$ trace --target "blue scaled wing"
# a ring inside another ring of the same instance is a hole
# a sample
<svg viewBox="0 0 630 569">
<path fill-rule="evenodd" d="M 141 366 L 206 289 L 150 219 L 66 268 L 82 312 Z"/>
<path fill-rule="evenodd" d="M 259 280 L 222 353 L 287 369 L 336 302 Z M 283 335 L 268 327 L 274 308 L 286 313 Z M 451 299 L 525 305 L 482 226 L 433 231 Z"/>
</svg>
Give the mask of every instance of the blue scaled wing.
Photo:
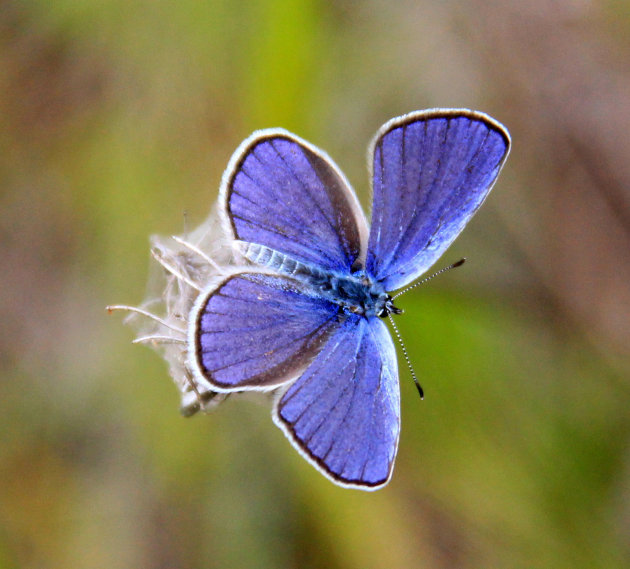
<svg viewBox="0 0 630 569">
<path fill-rule="evenodd" d="M 234 238 L 246 242 L 260 244 L 288 255 L 297 260 L 331 270 L 348 271 L 356 264 L 364 259 L 367 239 L 367 224 L 357 199 L 342 173 L 325 153 L 294 135 L 279 128 L 256 132 L 240 146 L 230 161 L 222 182 L 222 197 L 225 213 Z"/>
<path fill-rule="evenodd" d="M 207 382 L 216 391 L 266 390 L 274 388 L 298 377 L 314 359 L 328 339 L 340 326 L 337 306 L 325 300 L 311 296 L 300 283 L 286 277 L 253 270 L 249 272 L 239 272 L 223 277 L 205 293 L 201 294 L 193 309 L 189 331 L 189 366 L 200 382 Z"/>
<path fill-rule="evenodd" d="M 395 290 L 415 280 L 437 260 L 455 239 L 488 195 L 509 152 L 510 140 L 508 132 L 502 125 L 483 113 L 466 110 L 435 109 L 413 113 L 391 120 L 383 126 L 372 143 L 373 206 L 366 265 L 367 270 L 389 290 Z"/>
<path fill-rule="evenodd" d="M 391 337 L 383 321 L 352 315 L 345 320 L 299 379 L 278 396 L 273 418 L 300 452 L 313 464 L 337 484 L 369 490 L 379 488 L 389 481 L 397 449 L 400 426 L 400 409 L 398 377 L 395 350 Z"/>
</svg>

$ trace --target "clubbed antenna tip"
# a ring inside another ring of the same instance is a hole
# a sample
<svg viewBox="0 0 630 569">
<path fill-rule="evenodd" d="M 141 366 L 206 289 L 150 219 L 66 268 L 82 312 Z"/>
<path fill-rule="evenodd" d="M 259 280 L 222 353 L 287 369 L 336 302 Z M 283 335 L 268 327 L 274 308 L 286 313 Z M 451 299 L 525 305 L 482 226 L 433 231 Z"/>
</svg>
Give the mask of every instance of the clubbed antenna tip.
<svg viewBox="0 0 630 569">
<path fill-rule="evenodd" d="M 391 324 L 394 330 L 397 339 L 401 347 L 405 359 L 412 376 L 414 382 L 419 393 L 421 400 L 424 396 L 423 390 L 417 378 L 409 357 L 407 350 L 403 342 L 399 331 L 390 313 L 388 317 Z"/>
<path fill-rule="evenodd" d="M 424 398 L 424 393 L 422 388 L 420 384 L 416 381 L 415 384 L 419 393 L 421 399 L 423 400 Z"/>
</svg>

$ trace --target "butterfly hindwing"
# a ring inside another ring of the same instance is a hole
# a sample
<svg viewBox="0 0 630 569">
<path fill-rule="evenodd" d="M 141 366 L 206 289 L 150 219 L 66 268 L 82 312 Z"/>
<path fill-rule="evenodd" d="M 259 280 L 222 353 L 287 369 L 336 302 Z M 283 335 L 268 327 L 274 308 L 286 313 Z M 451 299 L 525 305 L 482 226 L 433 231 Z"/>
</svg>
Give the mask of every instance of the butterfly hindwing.
<svg viewBox="0 0 630 569">
<path fill-rule="evenodd" d="M 196 375 L 219 391 L 262 390 L 270 389 L 294 379 L 308 366 L 329 337 L 339 326 L 337 305 L 305 293 L 303 285 L 287 277 L 253 271 L 234 273 L 223 278 L 199 298 L 194 309 L 189 332 L 189 364 Z"/>
<path fill-rule="evenodd" d="M 347 271 L 364 255 L 367 238 L 367 224 L 357 199 L 344 176 L 328 156 L 310 144 L 281 129 L 270 129 L 255 133 L 243 143 L 233 156 L 222 183 L 222 192 L 226 215 L 235 238 L 242 241 L 259 244 L 288 255 L 298 261 L 329 270 Z"/>
<path fill-rule="evenodd" d="M 274 419 L 304 456 L 327 476 L 338 484 L 365 489 L 375 489 L 388 483 L 397 449 L 400 426 L 400 409 L 397 364 L 393 342 L 384 322 L 378 319 L 368 320 L 358 316 L 349 316 L 330 338 L 322 350 L 297 381 L 289 386 L 277 400 Z"/>
<path fill-rule="evenodd" d="M 473 111 L 437 109 L 412 113 L 388 122 L 381 129 L 372 143 L 373 207 L 366 266 L 367 271 L 384 284 L 386 290 L 393 290 L 409 284 L 423 273 L 444 253 L 479 207 L 489 192 L 509 152 L 510 138 L 505 128 L 485 114 Z"/>
</svg>

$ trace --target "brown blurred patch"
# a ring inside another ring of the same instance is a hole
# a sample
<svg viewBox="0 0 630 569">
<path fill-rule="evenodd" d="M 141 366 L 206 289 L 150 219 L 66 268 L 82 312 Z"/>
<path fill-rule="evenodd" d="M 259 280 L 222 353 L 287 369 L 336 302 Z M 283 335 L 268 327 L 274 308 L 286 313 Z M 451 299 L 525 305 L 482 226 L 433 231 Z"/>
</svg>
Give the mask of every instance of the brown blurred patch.
<svg viewBox="0 0 630 569">
<path fill-rule="evenodd" d="M 521 198 L 520 218 L 536 221 L 515 224 L 512 216 L 506 226 L 529 261 L 531 269 L 564 313 L 563 319 L 575 324 L 600 347 L 625 354 L 630 341 L 630 163 L 630 106 L 627 95 L 630 91 L 630 73 L 626 64 L 630 57 L 630 45 L 622 37 L 608 34 L 608 16 L 599 5 L 582 2 L 503 4 L 478 2 L 466 14 L 466 31 L 486 60 L 486 67 L 503 100 L 506 115 L 501 115 L 512 132 L 514 144 L 509 166 L 517 171 L 526 193 Z"/>
<path fill-rule="evenodd" d="M 47 29 L 41 20 L 33 19 L 25 7 L 13 2 L 3 2 L 0 8 L 2 15 L 0 19 L 0 80 L 3 86 L 0 97 L 0 112 L 10 124 L 13 132 L 18 134 L 22 142 L 30 146 L 42 142 L 49 144 L 57 142 L 54 137 L 66 131 L 72 123 L 77 123 L 103 97 L 107 74 L 105 65 L 95 51 L 88 53 L 57 30 Z"/>
<path fill-rule="evenodd" d="M 81 239 L 81 214 L 76 207 L 78 193 L 69 180 L 63 166 L 67 154 L 90 124 L 103 98 L 108 75 L 107 70 L 95 47 L 89 52 L 63 34 L 63 30 L 49 28 L 41 18 L 37 19 L 21 3 L 3 2 L 0 6 L 0 152 L 0 179 L 2 183 L 0 233 L 3 245 L 0 249 L 0 262 L 5 269 L 0 297 L 0 316 L 5 324 L 0 343 L 0 357 L 12 368 L 25 352 L 43 358 L 54 353 L 61 338 L 59 334 L 60 313 L 69 279 L 75 278 L 68 270 L 75 262 Z"/>
</svg>

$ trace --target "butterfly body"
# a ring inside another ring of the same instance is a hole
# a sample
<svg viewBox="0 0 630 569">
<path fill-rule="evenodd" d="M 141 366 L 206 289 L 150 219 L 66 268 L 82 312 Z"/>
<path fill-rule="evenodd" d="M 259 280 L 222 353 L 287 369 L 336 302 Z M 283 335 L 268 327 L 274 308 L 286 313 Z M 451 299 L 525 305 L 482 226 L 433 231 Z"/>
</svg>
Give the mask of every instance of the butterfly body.
<svg viewBox="0 0 630 569">
<path fill-rule="evenodd" d="M 258 244 L 248 243 L 242 247 L 242 252 L 247 259 L 254 263 L 291 277 L 311 287 L 313 294 L 337 304 L 345 312 L 370 317 L 378 316 L 384 318 L 390 313 L 401 312 L 394 306 L 390 296 L 385 290 L 383 285 L 368 275 L 364 269 L 360 269 L 351 274 L 322 269 L 316 265 L 301 262 L 280 252 Z"/>
</svg>

